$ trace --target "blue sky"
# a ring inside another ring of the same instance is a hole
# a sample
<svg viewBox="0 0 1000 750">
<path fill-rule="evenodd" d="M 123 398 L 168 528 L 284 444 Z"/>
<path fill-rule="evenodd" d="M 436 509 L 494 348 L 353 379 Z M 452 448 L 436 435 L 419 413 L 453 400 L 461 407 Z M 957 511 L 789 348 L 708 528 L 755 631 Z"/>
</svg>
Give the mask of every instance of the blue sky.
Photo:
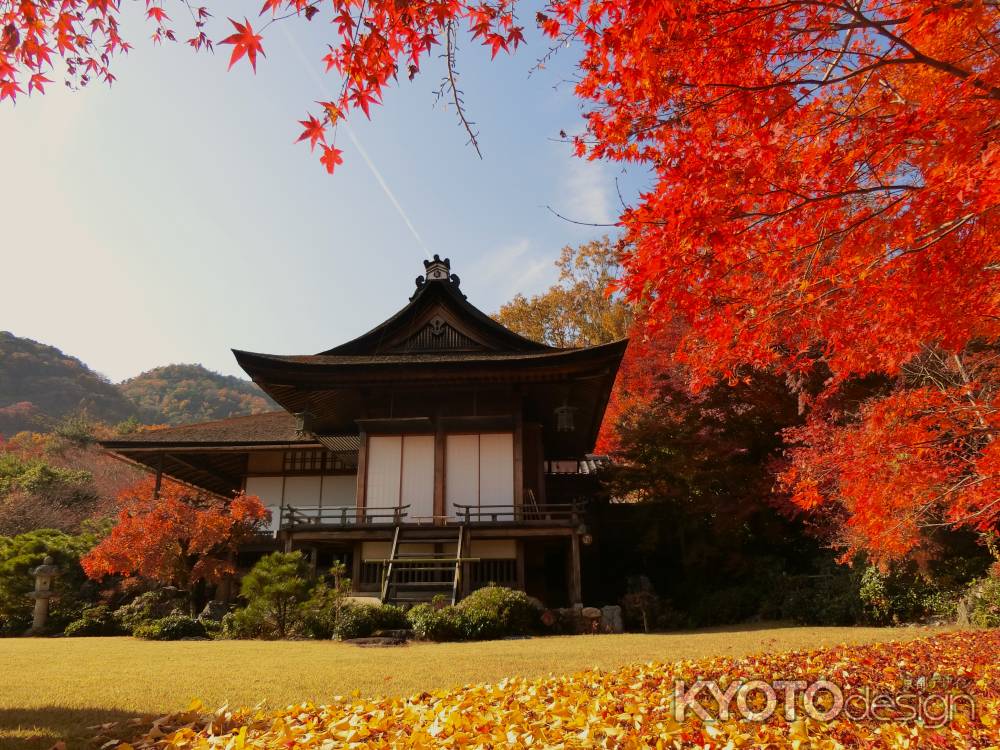
<svg viewBox="0 0 1000 750">
<path fill-rule="evenodd" d="M 293 144 L 311 103 L 337 90 L 338 78 L 323 73 L 324 38 L 332 31 L 321 14 L 309 24 L 297 19 L 268 28 L 256 77 L 245 63 L 227 73 L 228 48 L 196 54 L 183 44 L 151 46 L 148 26 L 130 5 L 122 25 L 135 50 L 115 61 L 116 84 L 68 92 L 56 77 L 47 94 L 0 105 L 0 132 L 7 147 L 0 189 L 0 329 L 53 344 L 116 381 L 161 364 L 194 361 L 219 371 L 242 376 L 229 351 L 230 347 L 277 353 L 309 353 L 328 348 L 372 327 L 404 304 L 427 251 L 450 257 L 471 302 L 491 313 L 516 292 L 537 293 L 556 280 L 553 263 L 561 247 L 595 238 L 605 230 L 573 225 L 550 214 L 546 205 L 580 221 L 613 222 L 620 207 L 614 178 L 631 197 L 643 182 L 616 166 L 576 160 L 557 134 L 581 128 L 580 110 L 570 83 L 576 51 L 566 48 L 547 69 L 527 75 L 546 47 L 529 22 L 527 46 L 490 64 L 488 51 L 466 39 L 459 51 L 459 67 L 468 110 L 478 124 L 485 160 L 479 161 L 451 111 L 433 103 L 442 67 L 436 57 L 415 80 L 392 87 L 370 122 L 354 115 L 349 122 L 370 163 L 343 130 L 338 139 L 346 161 L 331 178 L 304 144 Z M 246 4 L 213 4 L 212 38 L 228 35 L 226 16 L 243 17 Z"/>
</svg>

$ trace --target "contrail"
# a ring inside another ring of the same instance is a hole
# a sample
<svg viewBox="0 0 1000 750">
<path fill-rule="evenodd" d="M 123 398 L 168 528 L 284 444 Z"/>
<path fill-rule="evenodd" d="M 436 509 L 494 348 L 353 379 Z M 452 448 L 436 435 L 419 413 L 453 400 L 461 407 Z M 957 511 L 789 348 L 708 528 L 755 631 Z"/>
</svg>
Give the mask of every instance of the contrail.
<svg viewBox="0 0 1000 750">
<path fill-rule="evenodd" d="M 386 182 L 381 173 L 355 134 L 346 118 L 338 124 L 346 129 L 349 138 L 368 167 L 386 196 L 404 222 L 414 238 L 425 254 L 426 258 L 431 259 L 431 253 L 400 203 Z M 301 63 L 328 99 L 332 101 L 336 98 L 330 92 L 325 81 L 310 64 L 297 42 L 289 32 L 284 24 L 279 24 L 286 38 L 296 53 Z"/>
</svg>

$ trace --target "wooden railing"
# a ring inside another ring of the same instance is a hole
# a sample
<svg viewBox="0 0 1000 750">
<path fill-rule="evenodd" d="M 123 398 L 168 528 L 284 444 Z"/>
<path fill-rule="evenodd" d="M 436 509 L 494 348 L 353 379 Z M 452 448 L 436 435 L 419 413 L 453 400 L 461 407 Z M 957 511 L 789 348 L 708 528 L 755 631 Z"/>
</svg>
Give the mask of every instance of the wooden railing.
<svg viewBox="0 0 1000 750">
<path fill-rule="evenodd" d="M 407 515 L 410 505 L 377 508 L 371 507 L 359 509 L 356 505 L 346 506 L 284 506 L 281 518 L 281 528 L 289 528 L 307 526 L 332 526 L 343 527 L 363 525 L 399 525 Z"/>
<path fill-rule="evenodd" d="M 517 505 L 467 505 L 455 504 L 456 517 L 459 522 L 466 524 L 499 523 L 553 523 L 574 525 L 582 521 L 585 505 L 581 502 L 534 505 L 525 504 Z"/>
<path fill-rule="evenodd" d="M 444 525 L 459 523 L 469 525 L 496 524 L 565 525 L 577 525 L 583 521 L 585 502 L 579 500 L 575 502 L 544 504 L 503 504 L 471 505 L 455 504 L 453 515 L 441 517 L 430 517 L 428 525 L 436 523 Z M 325 506 L 289 506 L 284 507 L 281 513 L 280 528 L 286 530 L 307 527 L 346 528 L 362 526 L 397 526 L 403 524 L 420 524 L 428 522 L 428 518 L 409 518 L 410 505 L 389 507 Z"/>
</svg>

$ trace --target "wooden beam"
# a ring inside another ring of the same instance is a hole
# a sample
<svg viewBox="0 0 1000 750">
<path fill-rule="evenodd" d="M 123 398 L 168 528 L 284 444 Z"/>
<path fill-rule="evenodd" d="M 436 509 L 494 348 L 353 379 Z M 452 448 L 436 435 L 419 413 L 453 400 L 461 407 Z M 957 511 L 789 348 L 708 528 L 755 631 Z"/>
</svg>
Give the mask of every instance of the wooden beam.
<svg viewBox="0 0 1000 750">
<path fill-rule="evenodd" d="M 569 565 L 569 581 L 568 592 L 570 601 L 570 605 L 582 604 L 582 591 L 581 570 L 580 547 L 579 535 L 574 532 L 570 538 Z"/>
<path fill-rule="evenodd" d="M 524 431 L 522 398 L 520 392 L 515 392 L 512 399 L 514 408 L 513 445 L 513 468 L 514 496 L 513 501 L 516 506 L 522 506 L 524 501 Z"/>
<path fill-rule="evenodd" d="M 220 482 L 226 486 L 227 491 L 233 488 L 233 486 L 238 484 L 234 478 L 219 474 L 207 468 L 195 464 L 171 454 L 167 454 L 166 458 L 173 462 L 194 472 L 210 479 L 216 482 Z"/>
<path fill-rule="evenodd" d="M 518 589 L 524 591 L 526 587 L 525 558 L 524 541 L 519 539 L 515 541 L 516 555 L 516 580 Z"/>
<path fill-rule="evenodd" d="M 433 503 L 436 526 L 443 524 L 446 512 L 445 489 L 446 435 L 442 422 L 438 419 L 434 439 L 434 472 Z"/>
<path fill-rule="evenodd" d="M 368 451 L 368 436 L 366 432 L 362 431 L 360 435 L 361 442 L 359 447 L 356 492 L 357 518 L 358 522 L 363 522 L 364 508 L 366 504 L 367 455 Z"/>
</svg>

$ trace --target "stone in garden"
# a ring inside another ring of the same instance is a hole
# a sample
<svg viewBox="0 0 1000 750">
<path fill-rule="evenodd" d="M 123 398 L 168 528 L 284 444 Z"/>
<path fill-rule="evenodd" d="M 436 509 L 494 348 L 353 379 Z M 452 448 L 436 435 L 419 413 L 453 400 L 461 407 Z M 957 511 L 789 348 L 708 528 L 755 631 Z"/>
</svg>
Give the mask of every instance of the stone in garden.
<svg viewBox="0 0 1000 750">
<path fill-rule="evenodd" d="M 225 602 L 216 600 L 212 600 L 207 603 L 198 618 L 200 621 L 221 622 L 222 618 L 229 612 L 230 606 Z"/>
<path fill-rule="evenodd" d="M 609 633 L 620 633 L 624 632 L 624 625 L 623 621 L 622 608 L 617 605 L 606 605 L 601 610 L 601 631 Z"/>
<path fill-rule="evenodd" d="M 581 612 L 581 614 L 585 619 L 592 620 L 601 618 L 602 614 L 601 610 L 595 607 L 584 607 Z"/>
<path fill-rule="evenodd" d="M 373 633 L 373 637 L 380 638 L 386 638 L 395 639 L 403 641 L 409 640 L 412 636 L 412 631 L 407 629 L 385 629 L 376 631 Z"/>
<path fill-rule="evenodd" d="M 357 638 L 344 640 L 343 643 L 354 645 L 361 647 L 388 647 L 406 645 L 406 639 L 383 637 L 377 637 L 373 636 L 371 637 Z"/>
</svg>

